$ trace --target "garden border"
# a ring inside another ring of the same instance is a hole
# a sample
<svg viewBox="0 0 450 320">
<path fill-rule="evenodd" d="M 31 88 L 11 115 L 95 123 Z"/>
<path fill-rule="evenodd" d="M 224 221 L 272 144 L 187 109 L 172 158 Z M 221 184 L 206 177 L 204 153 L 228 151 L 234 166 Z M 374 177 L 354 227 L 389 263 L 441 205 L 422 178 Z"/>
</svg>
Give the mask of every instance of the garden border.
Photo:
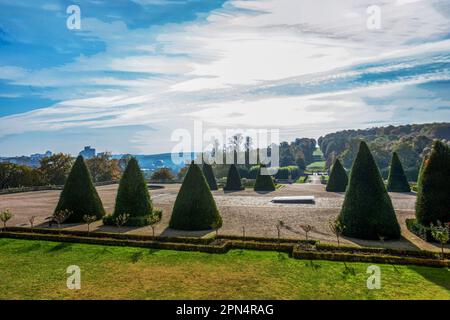
<svg viewBox="0 0 450 320">
<path fill-rule="evenodd" d="M 144 235 L 136 235 L 113 233 L 80 231 L 22 227 L 8 227 L 0 232 L 0 238 L 5 238 L 89 244 L 116 246 L 125 246 L 169 250 L 192 251 L 211 253 L 225 253 L 232 249 L 241 249 L 286 252 L 291 257 L 296 259 L 341 261 L 348 262 L 361 262 L 439 267 L 450 267 L 450 254 L 446 252 L 444 260 L 438 258 L 440 254 L 429 251 L 420 251 L 365 247 L 338 246 L 330 244 L 322 244 L 318 241 L 252 237 L 224 236 L 205 238 L 179 237 L 155 237 Z"/>
</svg>

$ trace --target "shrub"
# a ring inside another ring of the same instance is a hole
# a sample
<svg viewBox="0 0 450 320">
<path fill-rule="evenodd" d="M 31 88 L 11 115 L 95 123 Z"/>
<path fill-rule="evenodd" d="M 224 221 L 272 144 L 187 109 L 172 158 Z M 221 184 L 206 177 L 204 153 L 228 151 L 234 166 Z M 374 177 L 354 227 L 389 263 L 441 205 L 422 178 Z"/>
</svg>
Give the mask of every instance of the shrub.
<svg viewBox="0 0 450 320">
<path fill-rule="evenodd" d="M 137 161 L 135 158 L 131 158 L 128 162 L 127 166 L 120 181 L 113 215 L 104 219 L 104 224 L 115 225 L 115 219 L 121 215 L 128 213 L 129 217 L 123 225 L 132 226 L 141 226 L 148 225 L 147 220 L 153 213 L 153 207 L 147 185 L 141 170 Z"/>
<path fill-rule="evenodd" d="M 262 175 L 261 172 L 261 168 L 266 168 L 264 167 L 266 166 L 262 165 L 258 173 L 254 187 L 254 191 L 273 191 L 275 190 L 275 186 L 272 177 L 269 175 Z"/>
<path fill-rule="evenodd" d="M 347 174 L 345 170 L 337 157 L 332 167 L 331 171 L 326 188 L 326 191 L 331 192 L 345 192 L 346 188 L 348 184 L 348 178 Z"/>
<path fill-rule="evenodd" d="M 287 167 L 280 167 L 275 175 L 275 178 L 278 179 L 286 180 L 289 179 L 290 175 L 290 169 Z"/>
<path fill-rule="evenodd" d="M 380 235 L 386 238 L 396 239 L 400 237 L 400 229 L 391 200 L 386 190 L 378 169 L 367 145 L 365 142 L 361 142 L 358 153 L 352 167 L 349 183 L 339 218 L 345 227 L 343 234 L 347 236 L 365 239 L 379 239 Z"/>
<path fill-rule="evenodd" d="M 432 223 L 436 224 L 438 220 L 445 223 L 450 221 L 450 148 L 446 145 L 439 141 L 434 141 L 431 153 L 428 158 L 423 163 L 420 171 L 420 175 L 417 188 L 416 215 L 418 222 L 427 227 Z"/>
<path fill-rule="evenodd" d="M 94 215 L 100 220 L 105 214 L 105 212 L 100 198 L 92 182 L 90 174 L 82 156 L 78 156 L 73 166 L 62 191 L 57 205 L 54 212 L 56 213 L 65 210 L 71 211 L 71 215 L 66 219 L 65 223 L 76 223 L 83 222 L 83 216 L 87 214 L 90 215 Z"/>
<path fill-rule="evenodd" d="M 210 229 L 214 226 L 215 228 L 222 226 L 222 219 L 217 208 L 216 204 L 206 180 L 198 165 L 191 163 L 176 199 L 169 224 L 170 228 L 182 230 L 205 230 Z"/>
<path fill-rule="evenodd" d="M 411 191 L 410 187 L 399 158 L 396 152 L 393 152 L 390 167 L 387 186 L 387 191 L 392 192 L 409 192 Z"/>
<path fill-rule="evenodd" d="M 256 179 L 257 176 L 259 171 L 259 166 L 252 166 L 249 171 L 248 176 L 249 179 Z"/>
<path fill-rule="evenodd" d="M 204 163 L 202 169 L 204 175 L 209 186 L 210 190 L 218 190 L 217 182 L 211 165 L 206 163 Z"/>
<path fill-rule="evenodd" d="M 224 186 L 224 190 L 229 191 L 236 191 L 243 190 L 244 188 L 241 182 L 241 178 L 237 168 L 236 165 L 232 164 L 229 169 L 227 179 L 226 185 Z"/>
</svg>

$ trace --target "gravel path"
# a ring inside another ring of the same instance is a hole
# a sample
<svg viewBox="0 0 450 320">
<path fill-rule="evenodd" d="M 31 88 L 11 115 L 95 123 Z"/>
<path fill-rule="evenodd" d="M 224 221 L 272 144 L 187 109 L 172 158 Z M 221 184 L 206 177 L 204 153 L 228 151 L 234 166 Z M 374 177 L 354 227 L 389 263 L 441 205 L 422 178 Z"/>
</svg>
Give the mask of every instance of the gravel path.
<svg viewBox="0 0 450 320">
<path fill-rule="evenodd" d="M 234 235 L 242 235 L 242 227 L 245 227 L 246 235 L 276 237 L 277 233 L 276 225 L 278 221 L 283 221 L 287 228 L 282 229 L 282 237 L 304 239 L 304 234 L 299 225 L 308 224 L 315 226 L 315 231 L 310 234 L 311 238 L 334 243 L 335 238 L 328 229 L 328 221 L 338 215 L 344 198 L 344 193 L 330 193 L 325 191 L 323 184 L 288 184 L 273 192 L 267 193 L 257 193 L 250 189 L 237 192 L 229 192 L 225 193 L 221 190 L 212 192 L 225 223 L 219 233 Z M 43 223 L 45 218 L 51 214 L 58 200 L 60 191 L 41 191 L 4 195 L 0 195 L 0 210 L 8 208 L 15 214 L 9 225 L 29 225 L 28 218 L 37 215 L 36 224 Z M 427 243 L 411 234 L 406 228 L 404 222 L 406 218 L 414 217 L 415 193 L 404 194 L 391 193 L 391 198 L 401 225 L 404 239 L 396 241 L 389 241 L 384 244 L 390 247 L 413 249 L 420 248 L 434 250 L 439 250 L 436 246 Z M 168 229 L 167 227 L 173 205 L 180 186 L 179 184 L 169 184 L 163 189 L 154 190 L 150 191 L 154 206 L 163 209 L 163 219 L 156 229 L 156 234 L 167 235 L 200 236 L 207 235 L 209 231 L 191 232 L 184 232 Z M 118 185 L 110 185 L 97 188 L 106 210 L 109 214 L 113 211 L 114 203 Z M 316 204 L 275 204 L 270 201 L 274 196 L 293 196 L 314 195 Z M 378 241 L 364 241 L 353 239 L 344 239 L 343 242 L 361 245 L 369 245 L 378 246 L 382 244 Z M 150 227 L 143 228 L 122 228 L 121 232 L 140 233 L 151 234 Z M 98 221 L 91 228 L 104 231 L 117 231 L 118 228 L 103 226 Z M 65 228 L 85 230 L 86 225 L 70 225 Z"/>
</svg>

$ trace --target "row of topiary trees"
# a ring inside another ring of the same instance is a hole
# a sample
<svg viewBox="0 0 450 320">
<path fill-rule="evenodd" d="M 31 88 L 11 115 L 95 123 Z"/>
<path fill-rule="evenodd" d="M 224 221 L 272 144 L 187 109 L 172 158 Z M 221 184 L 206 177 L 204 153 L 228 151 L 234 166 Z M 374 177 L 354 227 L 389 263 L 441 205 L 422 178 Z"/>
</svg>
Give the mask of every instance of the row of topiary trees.
<svg viewBox="0 0 450 320">
<path fill-rule="evenodd" d="M 109 216 L 105 216 L 105 211 L 101 200 L 96 190 L 84 160 L 80 155 L 76 160 L 70 172 L 54 212 L 54 216 L 62 212 L 68 213 L 63 222 L 70 223 L 79 223 L 87 220 L 87 217 L 95 217 L 95 221 L 103 218 L 104 225 L 114 225 L 118 224 L 118 220 L 122 220 L 120 225 L 137 226 L 142 226 L 150 224 L 156 217 L 161 215 L 160 211 L 154 210 L 152 203 L 144 177 L 136 159 L 132 158 L 129 161 L 120 181 L 113 214 Z"/>
<path fill-rule="evenodd" d="M 400 237 L 400 227 L 390 198 L 387 191 L 406 191 L 407 182 L 397 155 L 393 154 L 387 187 L 385 186 L 375 161 L 366 143 L 361 141 L 358 153 L 352 167 L 350 177 L 347 188 L 342 187 L 347 178 L 345 171 L 337 160 L 334 166 L 335 173 L 332 181 L 330 177 L 331 186 L 340 186 L 339 191 L 346 191 L 343 205 L 338 220 L 342 225 L 344 229 L 342 233 L 347 236 L 364 239 L 396 239 Z M 416 217 L 419 223 L 425 226 L 450 222 L 450 148 L 446 145 L 439 141 L 434 141 L 430 156 L 424 159 L 419 176 L 416 206 Z"/>
<path fill-rule="evenodd" d="M 386 187 L 388 192 L 410 192 L 411 190 L 399 158 L 396 152 L 393 152 L 391 161 L 389 174 L 387 183 Z M 346 172 L 338 158 L 336 158 L 331 170 L 328 182 L 326 187 L 326 191 L 333 192 L 345 192 L 346 188 L 348 184 L 348 177 Z"/>
</svg>

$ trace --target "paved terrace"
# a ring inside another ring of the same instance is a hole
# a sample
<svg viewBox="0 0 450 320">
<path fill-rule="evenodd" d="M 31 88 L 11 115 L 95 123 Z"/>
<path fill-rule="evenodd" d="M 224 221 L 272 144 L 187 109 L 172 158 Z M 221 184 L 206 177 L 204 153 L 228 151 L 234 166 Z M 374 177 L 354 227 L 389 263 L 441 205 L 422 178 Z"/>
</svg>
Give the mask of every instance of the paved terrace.
<svg viewBox="0 0 450 320">
<path fill-rule="evenodd" d="M 304 233 L 299 226 L 303 224 L 309 224 L 317 228 L 315 232 L 310 233 L 310 238 L 330 242 L 336 242 L 335 238 L 328 229 L 328 221 L 338 215 L 344 198 L 343 193 L 329 193 L 324 190 L 324 185 L 310 183 L 286 185 L 271 193 L 256 193 L 251 189 L 235 192 L 214 191 L 213 194 L 223 218 L 224 223 L 220 233 L 230 235 L 242 235 L 242 227 L 245 226 L 247 236 L 276 237 L 277 233 L 276 224 L 280 219 L 289 229 L 282 229 L 282 237 L 304 239 Z M 0 210 L 8 208 L 13 212 L 14 216 L 8 225 L 29 226 L 28 218 L 33 215 L 37 217 L 35 225 L 44 223 L 44 219 L 52 214 L 53 210 L 57 203 L 60 191 L 39 191 L 4 195 L 0 195 Z M 390 193 L 391 198 L 402 229 L 403 239 L 395 241 L 385 241 L 385 246 L 408 249 L 418 249 L 439 250 L 438 246 L 425 242 L 408 231 L 405 225 L 405 219 L 414 217 L 415 193 Z M 163 189 L 150 191 L 154 206 L 163 209 L 163 219 L 157 226 L 155 230 L 157 235 L 184 236 L 206 236 L 209 232 L 189 232 L 172 230 L 168 228 L 168 223 L 180 184 L 169 184 Z M 112 213 L 118 185 L 108 185 L 97 188 L 107 213 Z M 310 195 L 315 196 L 316 204 L 275 204 L 270 201 L 274 196 L 305 196 Z M 98 222 L 90 226 L 92 230 L 134 233 L 139 234 L 151 234 L 151 227 L 135 228 L 123 228 L 119 230 L 115 227 L 105 226 Z M 366 241 L 347 238 L 342 243 L 358 245 L 381 246 L 381 241 Z M 86 230 L 86 225 L 68 225 L 63 228 L 71 229 Z"/>
</svg>

